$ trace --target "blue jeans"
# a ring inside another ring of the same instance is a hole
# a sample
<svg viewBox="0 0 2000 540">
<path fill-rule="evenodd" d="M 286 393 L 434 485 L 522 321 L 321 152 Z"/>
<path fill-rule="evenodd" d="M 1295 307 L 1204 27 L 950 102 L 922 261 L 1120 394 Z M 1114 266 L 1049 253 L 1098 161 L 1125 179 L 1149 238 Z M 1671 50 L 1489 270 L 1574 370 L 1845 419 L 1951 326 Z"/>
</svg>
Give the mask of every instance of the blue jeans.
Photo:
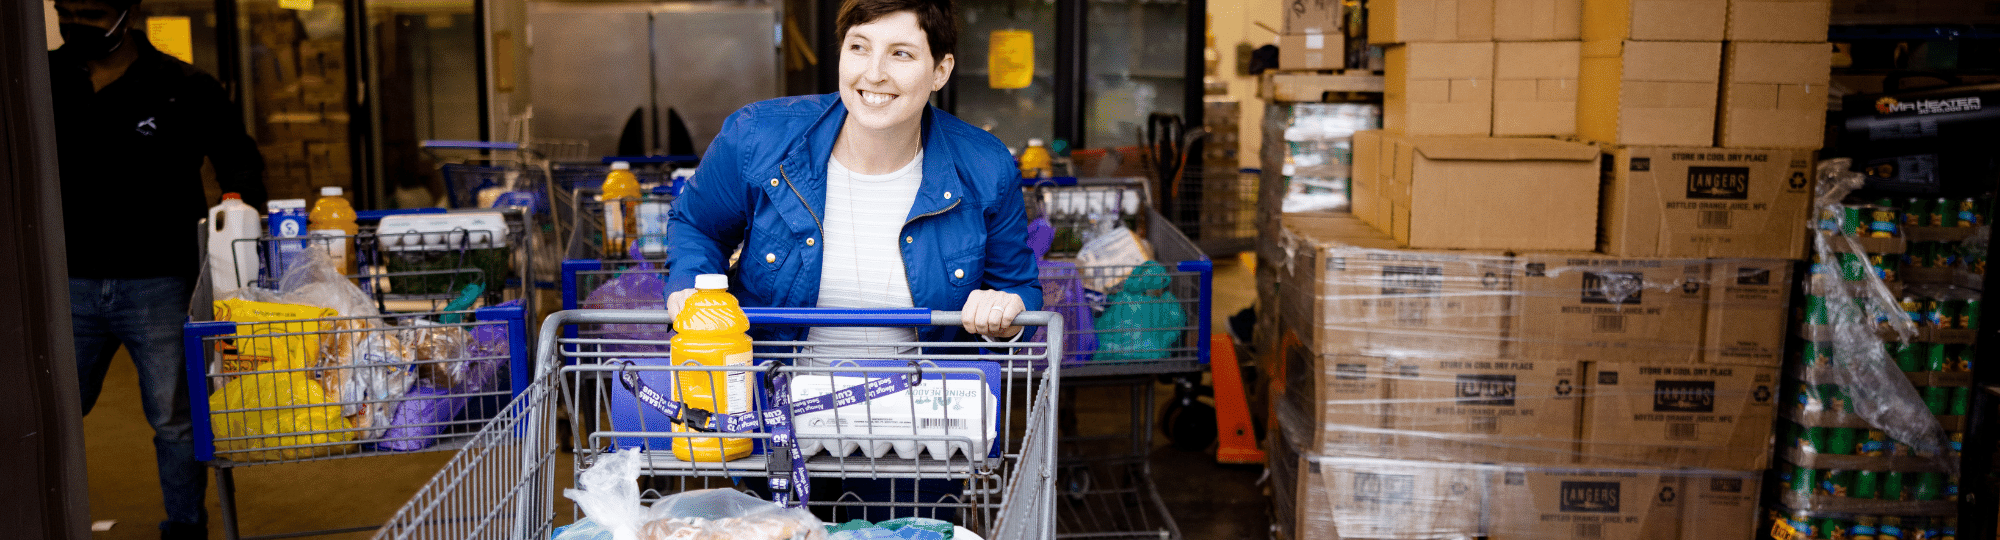
<svg viewBox="0 0 2000 540">
<path fill-rule="evenodd" d="M 120 345 L 127 347 L 136 366 L 145 416 L 154 431 L 153 441 L 167 521 L 190 524 L 205 523 L 206 466 L 195 460 L 181 328 L 188 314 L 193 286 L 192 279 L 170 277 L 141 279 L 69 279 L 70 299 L 83 413 L 88 415 L 103 387 L 103 380 Z"/>
</svg>

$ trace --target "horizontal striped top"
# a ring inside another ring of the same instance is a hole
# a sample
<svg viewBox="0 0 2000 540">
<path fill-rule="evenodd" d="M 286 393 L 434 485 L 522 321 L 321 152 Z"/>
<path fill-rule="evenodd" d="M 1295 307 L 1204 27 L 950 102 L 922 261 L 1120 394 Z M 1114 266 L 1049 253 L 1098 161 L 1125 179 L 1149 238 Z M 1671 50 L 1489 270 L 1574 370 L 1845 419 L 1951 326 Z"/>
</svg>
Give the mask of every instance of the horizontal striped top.
<svg viewBox="0 0 2000 540">
<path fill-rule="evenodd" d="M 908 308 L 914 306 L 900 249 L 902 229 L 921 184 L 923 155 L 921 150 L 912 161 L 894 172 L 876 175 L 862 174 L 848 169 L 836 159 L 829 159 L 821 279 L 817 306 L 837 308 Z M 807 340 L 817 342 L 909 343 L 918 339 L 913 327 L 816 327 L 811 329 Z M 898 353 L 899 347 L 839 346 L 814 346 L 811 352 L 833 354 L 882 355 Z"/>
</svg>

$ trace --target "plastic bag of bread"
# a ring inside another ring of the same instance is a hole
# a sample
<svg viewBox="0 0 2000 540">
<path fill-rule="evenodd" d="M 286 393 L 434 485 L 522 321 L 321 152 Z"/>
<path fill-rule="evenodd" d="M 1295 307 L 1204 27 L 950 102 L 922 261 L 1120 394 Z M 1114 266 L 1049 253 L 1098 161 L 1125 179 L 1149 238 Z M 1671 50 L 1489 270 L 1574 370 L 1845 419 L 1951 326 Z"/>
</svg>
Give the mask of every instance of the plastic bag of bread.
<svg viewBox="0 0 2000 540">
<path fill-rule="evenodd" d="M 318 377 L 330 399 L 341 404 L 341 414 L 356 428 L 366 429 L 356 438 L 364 440 L 377 438 L 391 423 L 392 416 L 403 397 L 417 380 L 411 360 L 416 353 L 398 337 L 393 329 L 382 328 L 370 319 L 350 319 L 337 322 L 335 332 L 323 340 Z"/>
</svg>

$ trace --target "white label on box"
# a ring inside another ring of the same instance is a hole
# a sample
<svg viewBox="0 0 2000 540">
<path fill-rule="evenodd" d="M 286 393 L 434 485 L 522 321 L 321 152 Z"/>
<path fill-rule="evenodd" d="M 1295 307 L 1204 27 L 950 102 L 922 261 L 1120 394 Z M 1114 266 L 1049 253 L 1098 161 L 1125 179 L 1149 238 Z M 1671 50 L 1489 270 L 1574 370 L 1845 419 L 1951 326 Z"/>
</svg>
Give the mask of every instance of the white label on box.
<svg viewBox="0 0 2000 540">
<path fill-rule="evenodd" d="M 929 451 L 934 459 L 946 459 L 954 449 L 983 458 L 996 435 L 996 397 L 985 382 L 966 375 L 955 375 L 948 380 L 931 375 L 910 389 L 867 400 L 841 404 L 835 409 L 799 415 L 792 419 L 800 439 L 823 439 L 822 444 L 847 446 L 830 448 L 835 455 L 843 455 L 857 446 L 873 458 L 883 457 L 892 447 L 901 458 L 914 459 L 920 449 Z M 795 402 L 814 398 L 859 385 L 868 380 L 909 376 L 904 374 L 884 374 L 866 377 L 859 373 L 800 373 L 793 376 L 789 394 Z M 842 440 L 843 436 L 870 435 L 882 438 Z M 972 447 L 951 438 L 964 438 L 978 443 Z M 803 447 L 809 454 L 820 445 L 809 444 Z"/>
<path fill-rule="evenodd" d="M 1320 34 L 1309 34 L 1305 36 L 1305 46 L 1309 49 L 1324 49 L 1324 36 Z"/>
</svg>

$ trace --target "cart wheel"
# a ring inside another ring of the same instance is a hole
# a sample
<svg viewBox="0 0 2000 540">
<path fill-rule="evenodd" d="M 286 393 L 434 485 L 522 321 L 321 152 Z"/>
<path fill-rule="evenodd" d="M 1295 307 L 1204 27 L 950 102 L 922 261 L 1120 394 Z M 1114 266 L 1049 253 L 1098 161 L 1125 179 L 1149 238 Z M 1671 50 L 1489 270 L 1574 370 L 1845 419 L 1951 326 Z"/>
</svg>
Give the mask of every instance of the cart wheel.
<svg viewBox="0 0 2000 540">
<path fill-rule="evenodd" d="M 1216 412 L 1213 406 L 1190 396 L 1185 399 L 1177 399 L 1169 402 L 1162 413 L 1161 426 L 1174 448 L 1185 451 L 1204 451 L 1216 440 L 1217 434 Z"/>
</svg>

